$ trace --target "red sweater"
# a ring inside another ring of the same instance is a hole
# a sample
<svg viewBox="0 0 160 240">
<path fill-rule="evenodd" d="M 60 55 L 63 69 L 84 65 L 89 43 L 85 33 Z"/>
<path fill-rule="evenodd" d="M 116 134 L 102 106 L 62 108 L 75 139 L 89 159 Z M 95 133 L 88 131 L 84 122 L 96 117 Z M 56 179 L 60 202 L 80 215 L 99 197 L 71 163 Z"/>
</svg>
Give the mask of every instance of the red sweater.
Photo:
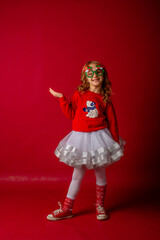
<svg viewBox="0 0 160 240">
<path fill-rule="evenodd" d="M 62 110 L 66 117 L 70 119 L 73 119 L 72 124 L 72 129 L 75 131 L 87 132 L 96 131 L 101 129 L 108 128 L 114 140 L 119 143 L 119 134 L 117 120 L 115 111 L 113 105 L 111 101 L 109 101 L 106 103 L 103 102 L 103 98 L 101 94 L 92 92 L 93 91 L 86 90 L 85 92 L 81 93 L 79 91 L 75 91 L 70 101 L 70 103 L 64 96 L 60 98 L 59 99 Z"/>
</svg>

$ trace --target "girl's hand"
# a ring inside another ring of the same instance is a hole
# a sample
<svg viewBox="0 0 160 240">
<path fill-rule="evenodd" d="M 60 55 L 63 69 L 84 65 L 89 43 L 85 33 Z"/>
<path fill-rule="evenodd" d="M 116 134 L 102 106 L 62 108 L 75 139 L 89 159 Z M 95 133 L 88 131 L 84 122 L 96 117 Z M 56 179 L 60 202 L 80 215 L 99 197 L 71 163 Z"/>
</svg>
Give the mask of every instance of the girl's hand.
<svg viewBox="0 0 160 240">
<path fill-rule="evenodd" d="M 49 88 L 49 92 L 54 96 L 59 98 L 63 96 L 63 94 L 61 93 L 55 92 L 53 89 Z"/>
</svg>

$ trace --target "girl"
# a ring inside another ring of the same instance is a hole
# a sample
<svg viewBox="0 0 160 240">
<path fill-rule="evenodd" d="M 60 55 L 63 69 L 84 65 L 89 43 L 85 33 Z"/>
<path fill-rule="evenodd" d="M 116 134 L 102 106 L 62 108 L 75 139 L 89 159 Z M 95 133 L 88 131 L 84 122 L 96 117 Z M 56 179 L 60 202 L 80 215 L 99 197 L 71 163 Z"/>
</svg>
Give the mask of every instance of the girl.
<svg viewBox="0 0 160 240">
<path fill-rule="evenodd" d="M 104 208 L 104 201 L 107 184 L 105 170 L 105 168 L 119 160 L 123 155 L 125 142 L 119 135 L 117 120 L 115 111 L 111 99 L 111 82 L 109 81 L 107 72 L 104 66 L 100 62 L 94 61 L 89 61 L 83 67 L 81 75 L 81 84 L 73 95 L 69 103 L 65 96 L 61 93 L 56 92 L 50 88 L 49 90 L 51 94 L 59 99 L 62 110 L 66 117 L 73 120 L 72 123 L 72 131 L 65 137 L 61 140 L 55 151 L 55 155 L 60 159 L 60 161 L 74 168 L 71 182 L 64 203 L 63 208 L 59 201 L 60 209 L 54 211 L 46 217 L 47 219 L 53 221 L 66 218 L 70 218 L 73 216 L 72 209 L 77 195 L 80 189 L 81 182 L 84 176 L 86 168 L 89 169 L 94 169 L 96 178 L 96 216 L 98 220 L 105 220 L 109 217 Z"/>
</svg>

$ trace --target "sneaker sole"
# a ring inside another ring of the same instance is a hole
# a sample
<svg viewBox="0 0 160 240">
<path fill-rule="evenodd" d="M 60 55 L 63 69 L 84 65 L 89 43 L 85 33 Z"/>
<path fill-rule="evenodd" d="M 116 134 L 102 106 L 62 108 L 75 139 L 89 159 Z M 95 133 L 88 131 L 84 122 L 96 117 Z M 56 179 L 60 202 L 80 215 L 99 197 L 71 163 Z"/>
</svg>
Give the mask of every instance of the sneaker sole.
<svg viewBox="0 0 160 240">
<path fill-rule="evenodd" d="M 106 220 L 110 217 L 108 215 L 106 216 L 97 216 L 97 219 L 100 220 Z"/>
<path fill-rule="evenodd" d="M 71 216 L 59 217 L 61 218 L 49 217 L 47 215 L 47 220 L 54 221 L 64 219 L 73 217 L 73 215 L 69 215 Z"/>
</svg>

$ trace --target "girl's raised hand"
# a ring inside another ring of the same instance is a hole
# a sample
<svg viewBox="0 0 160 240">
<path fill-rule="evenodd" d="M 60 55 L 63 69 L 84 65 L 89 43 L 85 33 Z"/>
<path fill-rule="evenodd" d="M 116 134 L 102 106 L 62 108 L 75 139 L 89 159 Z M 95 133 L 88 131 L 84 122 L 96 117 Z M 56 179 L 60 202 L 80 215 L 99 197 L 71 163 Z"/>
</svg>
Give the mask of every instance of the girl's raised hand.
<svg viewBox="0 0 160 240">
<path fill-rule="evenodd" d="M 49 92 L 54 96 L 59 98 L 63 96 L 63 94 L 61 93 L 55 92 L 53 89 L 49 88 Z"/>
</svg>

